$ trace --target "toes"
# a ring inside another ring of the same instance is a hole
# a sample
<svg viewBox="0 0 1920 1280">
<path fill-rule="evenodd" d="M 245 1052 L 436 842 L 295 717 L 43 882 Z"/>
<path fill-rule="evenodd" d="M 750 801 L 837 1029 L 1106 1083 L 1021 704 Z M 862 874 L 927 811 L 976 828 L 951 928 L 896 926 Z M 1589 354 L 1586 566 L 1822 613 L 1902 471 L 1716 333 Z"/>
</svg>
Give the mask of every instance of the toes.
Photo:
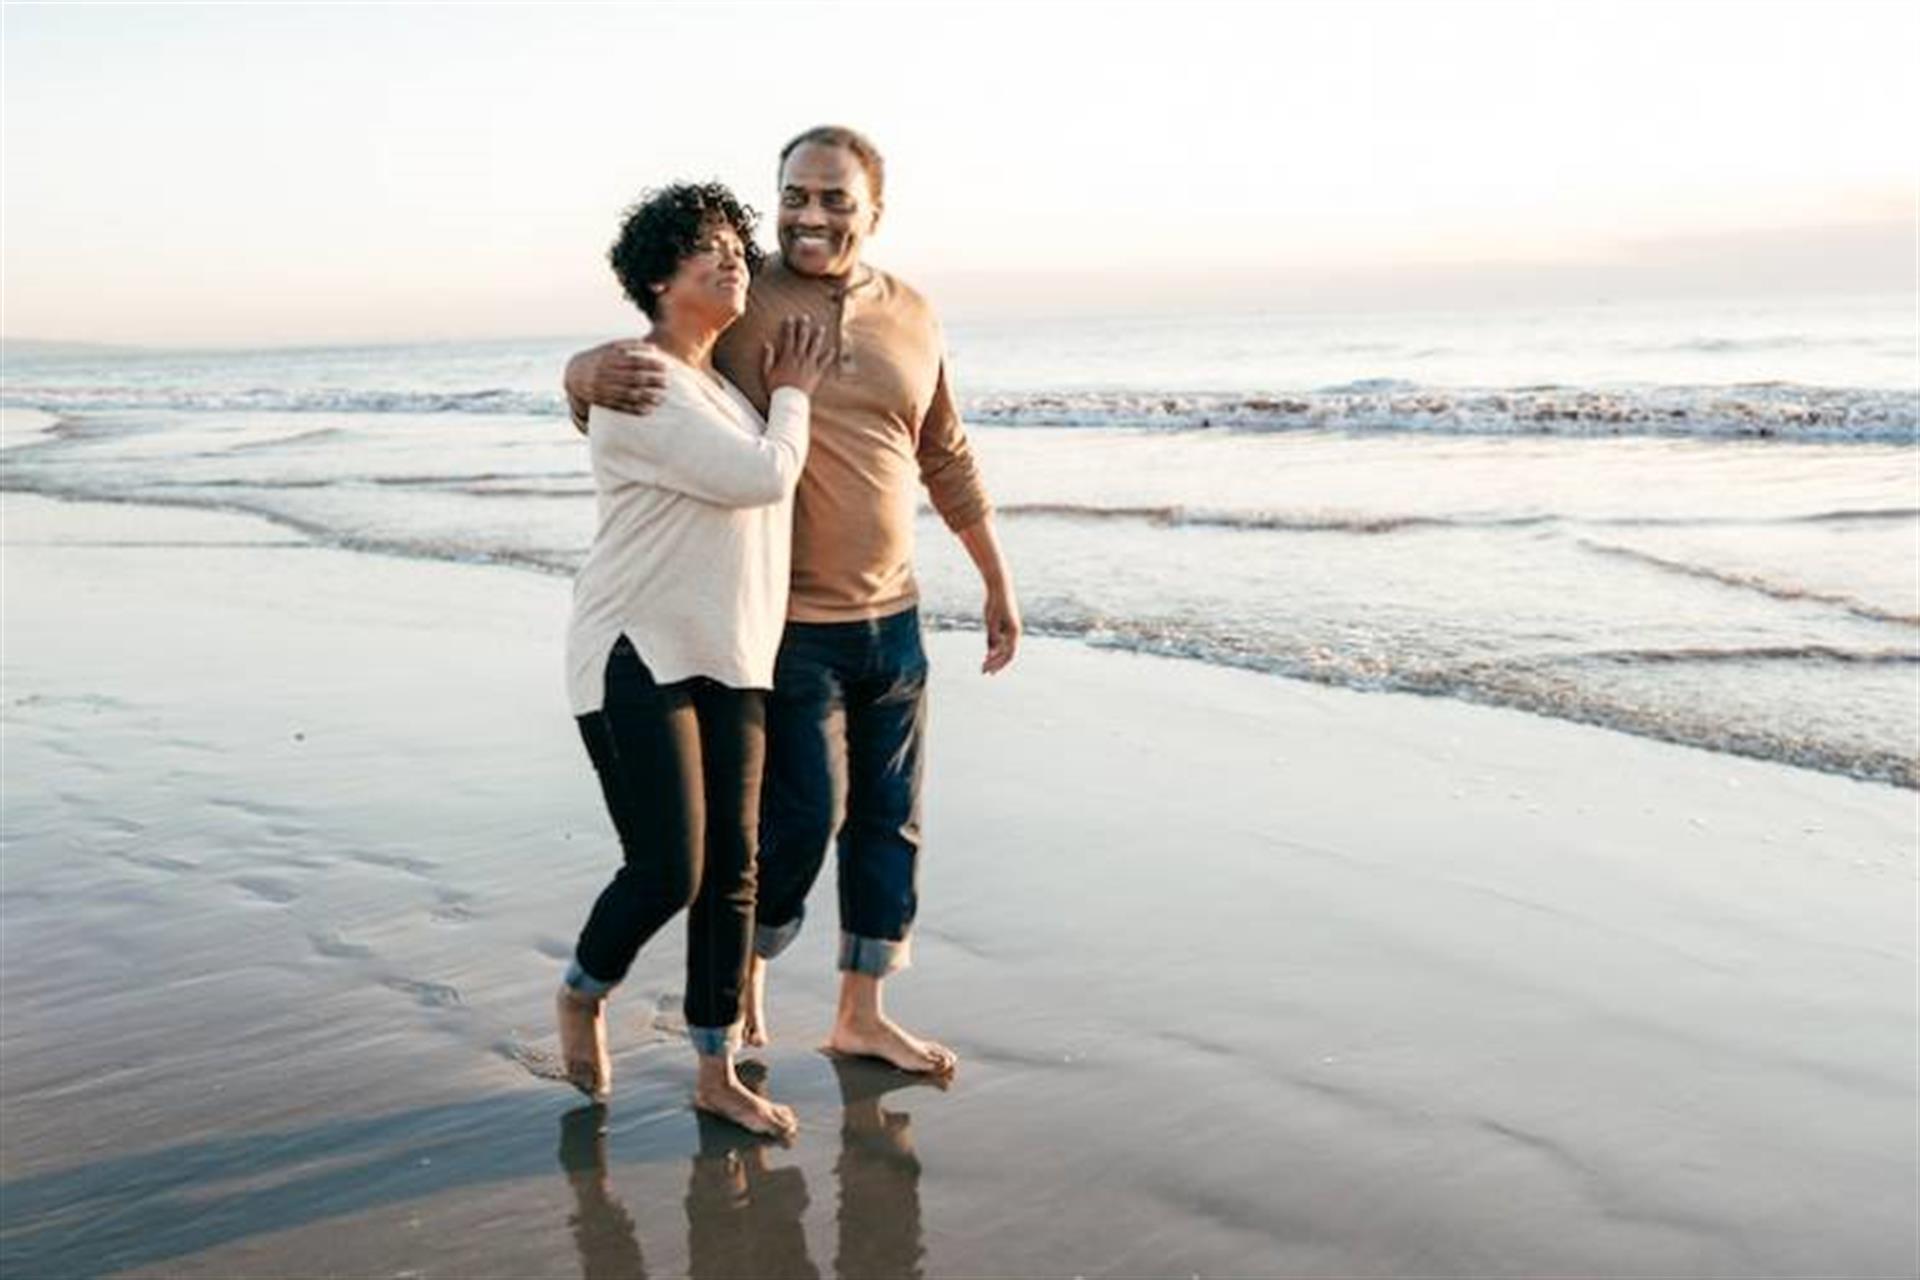
<svg viewBox="0 0 1920 1280">
<path fill-rule="evenodd" d="M 611 1092 L 605 1079 L 592 1063 L 574 1062 L 567 1065 L 566 1073 L 567 1081 L 595 1102 L 604 1102 Z"/>
<path fill-rule="evenodd" d="M 767 1101 L 749 1092 L 724 1096 L 707 1096 L 696 1093 L 694 1101 L 696 1108 L 730 1122 L 751 1133 L 781 1139 L 792 1137 L 798 1130 L 797 1117 L 791 1108 Z"/>
<path fill-rule="evenodd" d="M 765 1104 L 741 1120 L 744 1126 L 759 1134 L 779 1138 L 789 1137 L 798 1131 L 797 1118 L 789 1108 L 775 1104 Z"/>
</svg>

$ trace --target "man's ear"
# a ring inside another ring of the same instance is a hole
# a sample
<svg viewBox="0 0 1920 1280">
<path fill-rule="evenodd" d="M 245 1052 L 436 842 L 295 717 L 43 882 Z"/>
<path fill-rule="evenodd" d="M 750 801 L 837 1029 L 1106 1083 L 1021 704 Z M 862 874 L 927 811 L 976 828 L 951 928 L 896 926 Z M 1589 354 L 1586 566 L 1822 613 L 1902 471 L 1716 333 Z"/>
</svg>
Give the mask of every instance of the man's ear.
<svg viewBox="0 0 1920 1280">
<path fill-rule="evenodd" d="M 878 229 L 884 212 L 884 204 L 876 201 L 872 210 L 867 234 L 871 235 Z"/>
</svg>

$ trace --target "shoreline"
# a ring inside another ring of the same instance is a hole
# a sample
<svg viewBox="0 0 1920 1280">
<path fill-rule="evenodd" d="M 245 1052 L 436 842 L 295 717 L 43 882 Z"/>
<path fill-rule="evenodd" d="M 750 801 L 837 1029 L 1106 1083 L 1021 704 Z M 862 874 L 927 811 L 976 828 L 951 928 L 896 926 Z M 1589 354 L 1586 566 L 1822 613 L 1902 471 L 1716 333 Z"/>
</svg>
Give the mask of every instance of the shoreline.
<svg viewBox="0 0 1920 1280">
<path fill-rule="evenodd" d="M 685 1106 L 692 1065 L 674 1029 L 678 940 L 670 926 L 615 1000 L 615 1105 L 601 1118 L 528 1069 L 551 1047 L 546 1008 L 579 916 L 611 864 L 607 822 L 560 697 L 565 587 L 553 577 L 264 540 L 256 518 L 139 506 L 86 506 L 8 494 L 4 994 L 0 1258 L 26 1274 L 578 1274 L 582 1266 L 676 1274 L 924 1271 L 926 1275 L 1904 1275 L 1914 1270 L 1916 967 L 1912 796 L 1881 786 L 1443 699 L 1371 694 L 1036 639 L 1007 677 L 975 677 L 977 635 L 937 633 L 919 964 L 896 983 L 899 1016 L 954 1043 L 964 1066 L 949 1092 L 839 1071 L 812 1049 L 831 1007 L 832 890 L 773 980 L 769 1087 L 804 1124 L 792 1150 L 744 1146 L 702 1127 Z"/>
<path fill-rule="evenodd" d="M 1544 709 L 1520 693 L 1503 699 L 1492 690 L 1448 682 L 1426 683 L 1403 677 L 1379 683 L 1357 682 L 1265 654 L 1199 653 L 1180 642 L 1134 638 L 1124 642 L 1103 643 L 1100 626 L 1076 627 L 1030 620 L 1030 635 L 1075 642 L 1096 650 L 1111 649 L 1366 694 L 1402 694 L 1507 710 L 1552 721 L 1575 724 L 1719 755 L 1763 761 L 1903 791 L 1920 792 L 1920 760 L 1889 752 L 1852 765 L 1785 749 L 1757 730 L 1740 730 L 1729 740 L 1705 728 L 1695 732 L 1678 732 L 1656 712 L 1624 704 L 1604 709 L 1582 706 Z M 493 566 L 570 579 L 578 565 L 538 554 L 497 550 L 443 551 L 398 538 L 345 537 L 324 526 L 242 501 L 215 501 L 144 494 L 110 495 L 39 481 L 25 485 L 0 478 L 0 491 L 67 503 L 142 506 L 163 510 L 199 511 L 261 520 L 332 550 L 425 562 Z M 927 629 L 947 633 L 978 633 L 978 622 L 970 616 L 922 609 Z M 53 417 L 48 433 L 76 419 Z M 1884 620 L 1903 623 L 1909 618 L 1890 617 Z"/>
</svg>

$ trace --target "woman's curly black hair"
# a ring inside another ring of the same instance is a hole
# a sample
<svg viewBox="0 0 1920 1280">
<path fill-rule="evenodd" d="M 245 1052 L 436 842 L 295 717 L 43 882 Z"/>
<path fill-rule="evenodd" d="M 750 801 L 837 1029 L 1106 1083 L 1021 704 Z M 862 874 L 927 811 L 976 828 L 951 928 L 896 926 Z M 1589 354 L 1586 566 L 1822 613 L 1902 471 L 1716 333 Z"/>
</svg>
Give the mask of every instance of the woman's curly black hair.
<svg viewBox="0 0 1920 1280">
<path fill-rule="evenodd" d="M 740 238 L 750 275 L 759 271 L 764 255 L 753 240 L 758 214 L 736 200 L 728 188 L 717 182 L 675 184 L 648 191 L 624 212 L 619 235 L 609 250 L 609 262 L 626 295 L 651 319 L 657 316 L 658 298 L 651 286 L 668 281 L 713 226 L 729 225 Z"/>
</svg>

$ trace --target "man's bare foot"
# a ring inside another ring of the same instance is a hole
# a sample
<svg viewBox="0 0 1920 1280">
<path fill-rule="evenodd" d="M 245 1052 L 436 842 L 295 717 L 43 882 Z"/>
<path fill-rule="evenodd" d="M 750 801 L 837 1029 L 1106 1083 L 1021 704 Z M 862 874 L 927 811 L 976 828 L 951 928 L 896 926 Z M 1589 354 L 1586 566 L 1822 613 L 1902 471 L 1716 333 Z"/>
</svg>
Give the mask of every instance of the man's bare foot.
<svg viewBox="0 0 1920 1280">
<path fill-rule="evenodd" d="M 882 1013 L 871 1018 L 839 1018 L 825 1047 L 831 1052 L 850 1056 L 877 1058 L 904 1072 L 943 1076 L 950 1075 L 957 1066 L 957 1055 L 944 1045 L 912 1035 Z"/>
<path fill-rule="evenodd" d="M 743 1014 L 742 1039 L 744 1044 L 751 1047 L 763 1047 L 770 1042 L 765 1010 L 766 961 L 758 955 L 750 956 L 746 987 L 742 997 Z"/>
<path fill-rule="evenodd" d="M 567 1080 L 595 1102 L 606 1102 L 611 1092 L 611 1063 L 608 1048 L 604 998 L 585 995 L 563 984 L 556 996 L 556 1016 L 563 1067 Z"/>
<path fill-rule="evenodd" d="M 731 1061 L 725 1058 L 703 1059 L 694 1097 L 694 1104 L 697 1109 L 727 1120 L 750 1132 L 783 1140 L 791 1139 L 798 1131 L 797 1118 L 791 1108 L 771 1102 L 743 1083 L 735 1073 Z"/>
</svg>

